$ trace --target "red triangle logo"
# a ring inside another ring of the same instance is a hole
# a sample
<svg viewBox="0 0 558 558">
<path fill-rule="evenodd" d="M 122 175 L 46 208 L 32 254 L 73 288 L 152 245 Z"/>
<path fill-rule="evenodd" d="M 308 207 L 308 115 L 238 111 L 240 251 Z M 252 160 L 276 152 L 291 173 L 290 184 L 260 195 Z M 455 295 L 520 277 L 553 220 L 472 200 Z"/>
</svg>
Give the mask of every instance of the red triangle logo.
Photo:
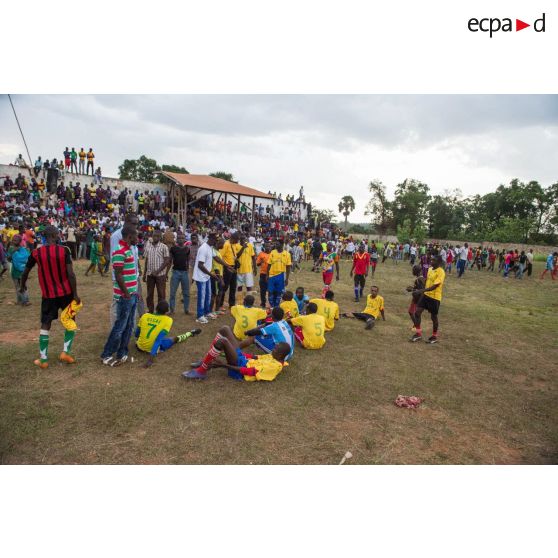
<svg viewBox="0 0 558 558">
<path fill-rule="evenodd" d="M 516 31 L 519 31 L 524 29 L 531 26 L 528 24 L 518 19 L 516 19 Z"/>
</svg>

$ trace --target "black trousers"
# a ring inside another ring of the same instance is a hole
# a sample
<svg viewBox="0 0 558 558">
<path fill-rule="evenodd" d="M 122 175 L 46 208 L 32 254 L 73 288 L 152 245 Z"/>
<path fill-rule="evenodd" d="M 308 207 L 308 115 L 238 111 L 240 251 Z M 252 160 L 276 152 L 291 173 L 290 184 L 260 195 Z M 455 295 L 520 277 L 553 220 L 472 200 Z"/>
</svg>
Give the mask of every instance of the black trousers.
<svg viewBox="0 0 558 558">
<path fill-rule="evenodd" d="M 267 275 L 260 274 L 259 279 L 260 294 L 261 300 L 261 307 L 265 307 L 266 303 L 267 287 Z"/>
<path fill-rule="evenodd" d="M 237 272 L 231 272 L 225 268 L 223 275 L 224 284 L 224 288 L 225 294 L 228 290 L 229 294 L 229 306 L 231 307 L 236 304 L 237 276 Z"/>
</svg>

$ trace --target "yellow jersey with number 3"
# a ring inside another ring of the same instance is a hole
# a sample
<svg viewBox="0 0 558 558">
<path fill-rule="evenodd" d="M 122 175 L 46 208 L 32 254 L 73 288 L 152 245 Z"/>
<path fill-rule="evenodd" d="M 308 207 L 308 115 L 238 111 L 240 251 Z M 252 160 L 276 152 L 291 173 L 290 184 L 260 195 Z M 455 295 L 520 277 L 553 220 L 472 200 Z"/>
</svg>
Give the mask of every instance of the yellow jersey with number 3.
<svg viewBox="0 0 558 558">
<path fill-rule="evenodd" d="M 233 330 L 235 337 L 240 340 L 246 339 L 245 331 L 255 328 L 257 325 L 257 321 L 266 318 L 267 314 L 265 309 L 254 307 L 246 307 L 243 305 L 236 305 L 231 308 L 231 314 L 235 319 L 235 324 Z"/>
<path fill-rule="evenodd" d="M 333 301 L 329 301 L 324 299 L 316 298 L 309 301 L 316 304 L 318 308 L 317 313 L 325 318 L 325 327 L 326 331 L 330 331 L 334 329 L 335 324 L 335 320 L 339 320 L 339 307 L 337 303 Z"/>
<path fill-rule="evenodd" d="M 170 332 L 173 322 L 173 320 L 169 316 L 146 313 L 143 314 L 138 322 L 140 333 L 136 344 L 139 349 L 146 352 L 150 352 L 160 332 L 164 330 Z"/>
<path fill-rule="evenodd" d="M 301 326 L 303 335 L 303 346 L 308 349 L 319 349 L 323 347 L 326 341 L 325 338 L 325 318 L 317 313 L 310 314 L 291 319 L 291 323 L 296 326 Z"/>
</svg>

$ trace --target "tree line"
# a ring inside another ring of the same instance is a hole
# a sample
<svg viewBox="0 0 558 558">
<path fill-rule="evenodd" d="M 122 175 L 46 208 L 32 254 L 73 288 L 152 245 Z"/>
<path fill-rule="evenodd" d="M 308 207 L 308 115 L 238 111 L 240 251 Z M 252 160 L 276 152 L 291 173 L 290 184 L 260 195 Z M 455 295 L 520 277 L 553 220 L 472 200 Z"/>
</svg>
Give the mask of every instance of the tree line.
<svg viewBox="0 0 558 558">
<path fill-rule="evenodd" d="M 365 214 L 370 216 L 376 232 L 381 235 L 394 234 L 401 240 L 433 238 L 478 241 L 537 243 L 555 244 L 558 240 L 558 182 L 546 187 L 541 186 L 536 180 L 524 183 L 515 178 L 507 185 L 501 185 L 493 192 L 463 198 L 459 190 L 447 191 L 442 194 L 431 195 L 428 185 L 416 179 L 407 179 L 397 185 L 392 200 L 387 196 L 385 184 L 378 180 L 373 180 L 368 187 L 371 197 L 366 206 Z"/>
</svg>

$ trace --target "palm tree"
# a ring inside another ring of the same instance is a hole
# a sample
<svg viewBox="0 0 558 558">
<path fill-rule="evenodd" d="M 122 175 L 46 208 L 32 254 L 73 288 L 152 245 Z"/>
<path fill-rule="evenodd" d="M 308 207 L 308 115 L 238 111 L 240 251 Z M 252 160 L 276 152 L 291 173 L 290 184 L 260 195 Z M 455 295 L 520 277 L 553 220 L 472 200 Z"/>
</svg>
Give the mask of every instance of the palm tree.
<svg viewBox="0 0 558 558">
<path fill-rule="evenodd" d="M 352 196 L 347 195 L 342 197 L 338 205 L 339 213 L 343 214 L 345 218 L 345 230 L 347 230 L 347 222 L 349 214 L 355 209 L 355 202 Z"/>
</svg>

